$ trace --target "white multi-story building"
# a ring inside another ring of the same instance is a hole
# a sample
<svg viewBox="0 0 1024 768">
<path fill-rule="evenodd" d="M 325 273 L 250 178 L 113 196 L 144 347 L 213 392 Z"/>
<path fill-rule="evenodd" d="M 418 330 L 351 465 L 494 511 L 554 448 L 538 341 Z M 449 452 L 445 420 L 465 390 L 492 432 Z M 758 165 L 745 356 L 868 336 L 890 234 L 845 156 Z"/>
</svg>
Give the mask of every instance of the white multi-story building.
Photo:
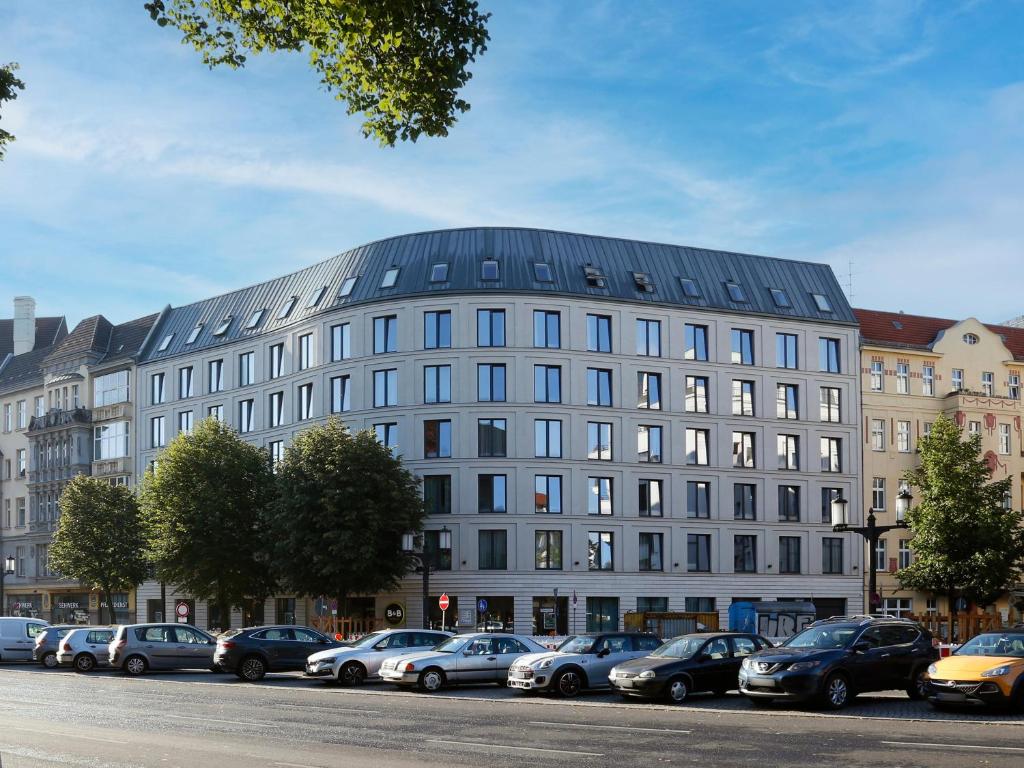
<svg viewBox="0 0 1024 768">
<path fill-rule="evenodd" d="M 213 415 L 274 455 L 306 427 L 336 415 L 352 428 L 374 430 L 422 480 L 429 511 L 425 546 L 435 548 L 441 528 L 452 531 L 453 549 L 431 581 L 433 595 L 449 594 L 449 618 L 495 621 L 525 632 L 618 628 L 623 612 L 637 610 L 718 610 L 724 615 L 733 599 L 809 599 L 826 615 L 862 610 L 862 548 L 849 537 L 831 532 L 829 502 L 838 493 L 861 509 L 857 323 L 828 265 L 537 230 L 484 228 L 415 234 L 372 243 L 295 273 L 222 296 L 165 311 L 140 355 L 137 380 L 138 472 L 144 472 L 174 435 Z M 409 625 L 421 623 L 420 578 L 412 573 L 398 593 L 349 600 L 349 613 L 381 617 L 386 604 L 402 603 Z M 284 595 L 233 618 L 233 623 L 308 617 L 309 604 Z M 140 589 L 139 618 L 156 618 L 164 609 L 154 584 Z M 201 605 L 189 617 L 212 626 L 223 625 Z"/>
</svg>

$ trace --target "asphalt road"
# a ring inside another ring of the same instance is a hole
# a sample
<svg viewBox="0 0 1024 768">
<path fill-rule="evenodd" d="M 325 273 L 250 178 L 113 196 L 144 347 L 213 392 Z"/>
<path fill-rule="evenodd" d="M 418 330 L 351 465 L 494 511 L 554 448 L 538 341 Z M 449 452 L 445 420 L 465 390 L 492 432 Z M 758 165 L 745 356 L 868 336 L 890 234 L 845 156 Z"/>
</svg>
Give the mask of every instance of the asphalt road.
<svg viewBox="0 0 1024 768">
<path fill-rule="evenodd" d="M 323 768 L 455 766 L 642 766 L 700 764 L 710 766 L 925 766 L 932 768 L 978 766 L 1021 766 L 1024 762 L 1024 715 L 933 712 L 900 696 L 864 697 L 839 716 L 792 708 L 753 710 L 737 696 L 699 698 L 681 708 L 621 701 L 604 693 L 566 702 L 490 687 L 454 690 L 435 695 L 399 692 L 386 685 L 370 685 L 352 692 L 288 675 L 269 678 L 262 684 L 245 684 L 232 677 L 207 673 L 164 674 L 132 679 L 108 672 L 90 675 L 13 665 L 0 668 L 0 753 L 3 768 L 63 765 L 102 768 L 109 766 Z"/>
</svg>

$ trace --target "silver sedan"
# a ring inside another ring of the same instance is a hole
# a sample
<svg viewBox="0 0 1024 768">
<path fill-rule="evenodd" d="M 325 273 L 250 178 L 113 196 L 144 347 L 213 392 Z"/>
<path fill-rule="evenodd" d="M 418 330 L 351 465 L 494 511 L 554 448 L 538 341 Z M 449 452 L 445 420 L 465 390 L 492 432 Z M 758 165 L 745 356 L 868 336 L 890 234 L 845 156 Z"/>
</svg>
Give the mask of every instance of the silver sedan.
<svg viewBox="0 0 1024 768">
<path fill-rule="evenodd" d="M 472 633 L 453 637 L 428 652 L 404 654 L 387 660 L 382 664 L 380 674 L 383 680 L 401 686 L 418 686 L 422 691 L 433 692 L 447 685 L 482 683 L 505 684 L 509 669 L 515 660 L 525 654 L 542 652 L 547 650 L 528 637 L 499 633 Z"/>
</svg>

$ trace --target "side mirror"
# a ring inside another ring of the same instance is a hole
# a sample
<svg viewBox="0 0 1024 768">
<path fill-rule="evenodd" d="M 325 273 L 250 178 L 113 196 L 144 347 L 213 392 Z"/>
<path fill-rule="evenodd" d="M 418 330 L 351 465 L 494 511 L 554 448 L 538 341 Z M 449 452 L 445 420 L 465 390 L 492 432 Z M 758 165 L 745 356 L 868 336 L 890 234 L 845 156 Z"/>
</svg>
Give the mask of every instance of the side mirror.
<svg viewBox="0 0 1024 768">
<path fill-rule="evenodd" d="M 606 647 L 602 649 L 596 654 L 598 658 L 603 658 L 610 654 L 610 649 Z"/>
<path fill-rule="evenodd" d="M 865 640 L 858 640 L 851 648 L 852 651 L 858 653 L 862 653 L 871 649 L 872 647 L 871 643 Z"/>
<path fill-rule="evenodd" d="M 468 657 L 474 655 L 472 651 L 467 650 L 463 652 L 463 656 Z"/>
</svg>

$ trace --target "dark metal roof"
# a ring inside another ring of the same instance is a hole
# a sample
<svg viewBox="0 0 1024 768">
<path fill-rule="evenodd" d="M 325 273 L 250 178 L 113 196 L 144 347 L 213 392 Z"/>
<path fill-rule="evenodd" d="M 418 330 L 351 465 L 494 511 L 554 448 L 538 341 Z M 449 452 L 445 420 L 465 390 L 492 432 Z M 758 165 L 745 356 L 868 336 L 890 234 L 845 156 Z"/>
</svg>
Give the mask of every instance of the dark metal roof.
<svg viewBox="0 0 1024 768">
<path fill-rule="evenodd" d="M 297 272 L 224 295 L 168 310 L 140 356 L 140 362 L 162 359 L 273 331 L 339 307 L 400 298 L 463 293 L 512 293 L 551 294 L 688 307 L 855 325 L 855 317 L 829 265 L 688 247 L 534 229 L 510 228 L 468 228 L 409 234 L 366 244 Z M 495 258 L 499 263 L 499 280 L 481 280 L 481 261 Z M 429 280 L 432 263 L 448 262 L 448 281 L 434 284 Z M 604 288 L 588 284 L 583 267 L 599 267 L 607 280 Z M 725 282 L 734 281 L 741 285 L 749 301 L 742 303 L 731 301 Z M 550 265 L 552 282 L 537 282 L 533 265 L 539 261 Z M 695 279 L 701 294 L 697 297 L 686 296 L 679 282 L 682 277 Z M 771 295 L 770 288 L 783 288 L 792 306 L 779 308 Z M 385 272 L 394 266 L 400 269 L 394 288 L 380 288 Z M 654 291 L 648 292 L 639 287 L 633 273 L 648 274 Z M 338 297 L 344 279 L 358 276 L 350 296 Z M 832 313 L 818 310 L 813 295 L 822 294 L 832 306 Z M 265 310 L 256 328 L 245 328 L 254 311 Z M 298 297 L 288 317 L 278 317 L 289 298 Z M 233 320 L 225 333 L 214 336 L 214 332 L 229 315 Z M 317 307 L 306 305 L 326 285 L 327 291 Z M 203 325 L 192 344 L 186 343 L 198 323 Z"/>
<path fill-rule="evenodd" d="M 52 351 L 52 347 L 45 347 L 15 356 L 10 356 L 5 364 L 0 367 L 0 393 L 13 392 L 33 386 L 41 386 L 43 382 L 42 364 L 47 355 Z M 1 364 L 4 358 L 0 358 Z"/>
<path fill-rule="evenodd" d="M 35 322 L 35 337 L 34 350 L 50 347 L 68 333 L 64 316 L 56 316 L 54 317 L 36 317 Z M 5 355 L 13 352 L 13 319 L 0 319 L 0 360 Z"/>
</svg>

